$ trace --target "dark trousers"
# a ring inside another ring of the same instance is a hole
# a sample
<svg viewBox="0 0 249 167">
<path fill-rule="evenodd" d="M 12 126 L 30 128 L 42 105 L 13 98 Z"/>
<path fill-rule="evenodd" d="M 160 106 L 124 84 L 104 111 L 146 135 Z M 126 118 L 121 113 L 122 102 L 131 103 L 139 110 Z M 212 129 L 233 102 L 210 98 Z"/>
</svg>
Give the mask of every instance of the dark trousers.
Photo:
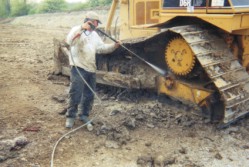
<svg viewBox="0 0 249 167">
<path fill-rule="evenodd" d="M 72 118 L 76 118 L 77 113 L 79 113 L 79 116 L 87 116 L 88 118 L 90 111 L 91 111 L 94 98 L 94 94 L 92 92 L 80 76 L 78 72 L 79 71 L 81 75 L 88 84 L 93 90 L 95 90 L 96 84 L 96 74 L 94 73 L 89 72 L 79 67 L 73 67 L 71 69 L 70 84 L 69 99 L 69 103 L 66 116 Z M 79 70 L 77 72 L 76 68 Z"/>
</svg>

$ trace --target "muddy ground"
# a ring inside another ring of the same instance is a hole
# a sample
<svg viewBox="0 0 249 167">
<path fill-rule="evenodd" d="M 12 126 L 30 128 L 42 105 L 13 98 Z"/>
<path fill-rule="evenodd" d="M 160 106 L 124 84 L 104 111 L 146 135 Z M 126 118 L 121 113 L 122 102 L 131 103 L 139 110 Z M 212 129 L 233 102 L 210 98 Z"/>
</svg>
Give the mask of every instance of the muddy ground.
<svg viewBox="0 0 249 167">
<path fill-rule="evenodd" d="M 98 85 L 98 94 L 102 99 L 102 103 L 95 102 L 91 116 L 94 120 L 94 129 L 91 133 L 84 127 L 64 138 L 57 146 L 54 156 L 54 167 L 152 167 L 156 166 L 187 167 L 249 167 L 249 119 L 244 119 L 226 129 L 219 130 L 212 124 L 207 122 L 198 115 L 190 114 L 194 109 L 165 97 L 158 97 L 155 93 L 140 91 L 120 90 L 116 91 L 111 88 Z M 50 77 L 53 70 L 53 37 L 62 39 L 68 32 L 69 28 L 58 26 L 45 27 L 35 26 L 28 23 L 16 24 L 10 21 L 2 21 L 0 25 L 0 151 L 0 167 L 45 167 L 50 166 L 52 152 L 55 144 L 61 136 L 69 131 L 65 126 L 65 116 L 57 114 L 67 106 L 67 95 L 69 82 L 67 77 L 57 76 Z M 75 128 L 83 124 L 77 120 Z M 48 19 L 52 19 L 49 15 L 45 15 Z M 36 20 L 40 18 L 33 16 Z"/>
</svg>

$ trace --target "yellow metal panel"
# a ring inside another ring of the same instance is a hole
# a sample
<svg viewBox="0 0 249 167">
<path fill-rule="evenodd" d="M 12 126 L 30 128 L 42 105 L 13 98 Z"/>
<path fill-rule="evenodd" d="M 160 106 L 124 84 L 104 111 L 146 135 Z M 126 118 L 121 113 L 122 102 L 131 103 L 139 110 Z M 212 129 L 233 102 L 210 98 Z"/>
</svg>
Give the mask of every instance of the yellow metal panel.
<svg viewBox="0 0 249 167">
<path fill-rule="evenodd" d="M 242 18 L 241 27 L 244 28 L 249 28 L 249 15 L 243 15 Z"/>
<path fill-rule="evenodd" d="M 123 35 L 121 37 L 122 40 L 125 39 L 135 38 L 142 37 L 152 36 L 153 35 L 157 32 L 158 32 L 158 29 L 142 29 L 140 26 L 140 28 L 136 26 L 137 27 L 133 26 L 132 29 L 129 29 L 129 32 L 125 34 L 122 32 Z"/>
<path fill-rule="evenodd" d="M 113 0 L 111 7 L 110 11 L 109 9 L 107 24 L 106 22 L 105 28 L 105 32 L 109 32 L 111 28 L 111 23 L 112 25 L 113 18 L 115 14 L 115 10 L 116 10 L 118 4 L 118 0 Z"/>
<path fill-rule="evenodd" d="M 192 102 L 193 103 L 198 104 L 200 103 L 208 97 L 212 92 L 208 90 L 200 89 L 202 88 L 195 87 L 192 85 L 186 84 L 186 83 L 175 80 L 173 85 L 171 88 L 167 88 L 166 79 L 163 77 L 158 77 L 157 79 L 157 83 L 158 93 L 163 93 L 170 96 L 174 97 L 182 101 Z"/>
<path fill-rule="evenodd" d="M 124 3 L 126 4 L 122 4 L 120 7 L 120 18 L 122 18 L 122 19 L 120 23 L 120 40 L 129 38 L 130 34 L 129 29 L 129 27 L 131 23 L 130 22 L 134 19 L 130 19 L 130 13 L 127 13 L 127 11 L 131 12 L 133 11 L 129 11 L 129 8 L 128 3 Z M 127 36 L 129 37 L 126 37 Z"/>
<path fill-rule="evenodd" d="M 135 5 L 135 11 L 134 13 L 136 14 L 135 19 L 135 23 L 136 25 L 140 25 L 145 24 L 145 13 L 146 15 L 145 10 L 145 2 L 137 2 Z"/>
<path fill-rule="evenodd" d="M 248 13 L 249 9 L 249 7 L 245 8 L 236 8 L 234 9 L 234 13 Z"/>
<path fill-rule="evenodd" d="M 156 18 L 152 18 L 152 12 L 150 12 L 154 9 L 158 9 L 157 10 L 159 9 L 159 2 L 157 1 L 150 1 L 152 0 L 146 2 L 146 24 L 158 23 L 158 18 L 154 19 Z"/>
<path fill-rule="evenodd" d="M 231 33 L 233 34 L 240 35 L 249 35 L 249 29 L 243 29 L 241 30 L 235 30 Z"/>
<path fill-rule="evenodd" d="M 158 22 L 160 17 L 159 16 L 160 14 L 159 9 L 153 9 L 150 11 L 151 19 L 157 19 L 157 23 Z"/>
<path fill-rule="evenodd" d="M 241 21 L 241 15 L 229 14 L 211 14 L 213 15 L 207 14 L 197 14 L 189 13 L 181 14 L 171 13 L 167 13 L 163 12 L 165 13 L 161 13 L 160 23 L 166 22 L 170 20 L 175 17 L 180 16 L 197 17 L 222 29 L 230 33 L 235 30 L 241 29 L 240 23 Z"/>
<path fill-rule="evenodd" d="M 214 13 L 212 14 L 229 14 L 234 13 L 234 10 L 230 8 L 225 8 L 221 9 L 208 9 L 208 13 L 210 14 Z"/>
<path fill-rule="evenodd" d="M 206 13 L 206 9 L 200 8 L 196 9 L 195 8 L 193 12 L 187 12 L 187 9 L 186 8 L 182 8 L 178 9 L 180 8 L 174 9 L 170 8 L 172 9 L 165 9 L 167 10 L 163 9 L 162 12 L 165 13 L 172 13 L 179 14 L 180 13 L 189 14 L 189 13 L 193 14 L 196 13 L 194 14 L 199 13 Z"/>
<path fill-rule="evenodd" d="M 224 30 L 231 33 L 234 30 L 241 29 L 240 24 L 241 20 L 241 16 L 239 15 L 227 15 L 215 14 L 213 15 L 208 15 L 201 17 L 203 16 L 197 16 L 200 18 L 218 27 L 219 27 Z"/>
<path fill-rule="evenodd" d="M 121 0 L 121 4 L 128 4 L 128 0 Z"/>
<path fill-rule="evenodd" d="M 132 38 L 143 37 L 149 36 L 154 34 L 159 31 L 158 30 L 157 28 L 144 28 L 149 26 L 145 23 L 146 19 L 146 14 L 145 9 L 146 10 L 146 5 L 151 5 L 151 3 L 154 4 L 150 7 L 147 7 L 150 11 L 155 10 L 159 11 L 158 6 L 159 8 L 159 0 L 130 0 L 128 4 L 122 4 L 120 7 L 120 18 L 122 18 L 121 22 L 120 23 L 120 40 L 128 39 Z M 152 18 L 147 19 L 150 20 L 148 21 L 154 23 L 159 21 L 159 19 L 154 17 L 153 18 L 151 14 L 150 16 L 150 12 L 147 15 Z M 142 7 L 143 11 L 140 11 Z M 148 4 L 144 3 L 147 2 Z M 135 5 L 139 4 L 138 5 L 138 6 Z"/>
</svg>

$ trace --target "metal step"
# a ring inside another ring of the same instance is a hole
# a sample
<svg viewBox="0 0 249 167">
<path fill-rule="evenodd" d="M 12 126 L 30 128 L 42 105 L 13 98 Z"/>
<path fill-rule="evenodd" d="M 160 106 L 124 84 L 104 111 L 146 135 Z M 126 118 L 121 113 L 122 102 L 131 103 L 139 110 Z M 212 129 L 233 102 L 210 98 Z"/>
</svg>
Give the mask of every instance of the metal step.
<svg viewBox="0 0 249 167">
<path fill-rule="evenodd" d="M 192 46 L 197 45 L 201 45 L 206 44 L 211 42 L 215 42 L 217 40 L 204 40 L 200 39 L 199 41 L 195 40 L 195 42 L 191 42 L 190 45 Z M 223 41 L 223 40 L 222 39 L 222 41 Z"/>
<path fill-rule="evenodd" d="M 220 91 L 225 91 L 229 89 L 233 88 L 246 83 L 249 82 L 249 81 L 248 77 L 247 79 L 238 83 L 231 84 L 220 88 Z"/>
<path fill-rule="evenodd" d="M 235 72 L 241 70 L 245 69 L 243 68 L 245 67 L 241 67 L 241 68 L 230 70 L 227 71 L 219 74 L 215 75 L 212 76 L 212 75 L 209 77 L 213 79 L 221 76 L 227 74 L 231 74 L 229 73 Z"/>
<path fill-rule="evenodd" d="M 234 104 L 228 105 L 227 104 L 226 108 L 231 108 L 235 106 L 243 103 L 247 101 L 249 101 L 249 97 L 248 98 L 232 103 Z"/>
<path fill-rule="evenodd" d="M 180 34 L 185 36 L 189 35 L 196 35 L 194 34 L 200 35 L 198 34 L 203 33 L 203 30 L 199 30 L 201 31 L 195 31 L 182 33 Z M 209 31 L 204 31 L 207 32 Z"/>
<path fill-rule="evenodd" d="M 205 68 L 206 67 L 213 66 L 219 64 L 226 63 L 231 61 L 238 60 L 234 58 L 232 59 L 227 59 L 214 62 L 212 62 L 207 64 L 201 65 Z"/>
</svg>

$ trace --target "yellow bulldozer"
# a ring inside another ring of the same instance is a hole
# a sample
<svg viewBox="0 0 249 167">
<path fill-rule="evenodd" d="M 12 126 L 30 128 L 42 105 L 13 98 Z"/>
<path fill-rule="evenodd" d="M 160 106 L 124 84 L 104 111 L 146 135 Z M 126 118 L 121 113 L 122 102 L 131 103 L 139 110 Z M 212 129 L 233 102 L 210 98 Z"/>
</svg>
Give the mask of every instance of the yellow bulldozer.
<svg viewBox="0 0 249 167">
<path fill-rule="evenodd" d="M 116 34 L 109 34 L 122 40 L 124 46 L 141 56 L 141 58 L 157 67 L 166 71 L 165 75 L 160 74 L 138 58 L 121 48 L 115 51 L 110 56 L 97 56 L 97 82 L 118 87 L 140 89 L 151 89 L 157 92 L 174 98 L 186 103 L 195 105 L 202 109 L 202 114 L 206 115 L 213 121 L 217 121 L 224 125 L 228 125 L 233 122 L 246 115 L 249 111 L 249 1 L 247 0 L 113 0 L 105 29 L 106 32 L 110 33 L 115 11 L 119 8 L 119 32 Z M 61 73 L 69 76 L 67 59 L 69 52 L 63 44 L 55 41 L 56 48 L 55 51 L 55 73 Z"/>
</svg>

